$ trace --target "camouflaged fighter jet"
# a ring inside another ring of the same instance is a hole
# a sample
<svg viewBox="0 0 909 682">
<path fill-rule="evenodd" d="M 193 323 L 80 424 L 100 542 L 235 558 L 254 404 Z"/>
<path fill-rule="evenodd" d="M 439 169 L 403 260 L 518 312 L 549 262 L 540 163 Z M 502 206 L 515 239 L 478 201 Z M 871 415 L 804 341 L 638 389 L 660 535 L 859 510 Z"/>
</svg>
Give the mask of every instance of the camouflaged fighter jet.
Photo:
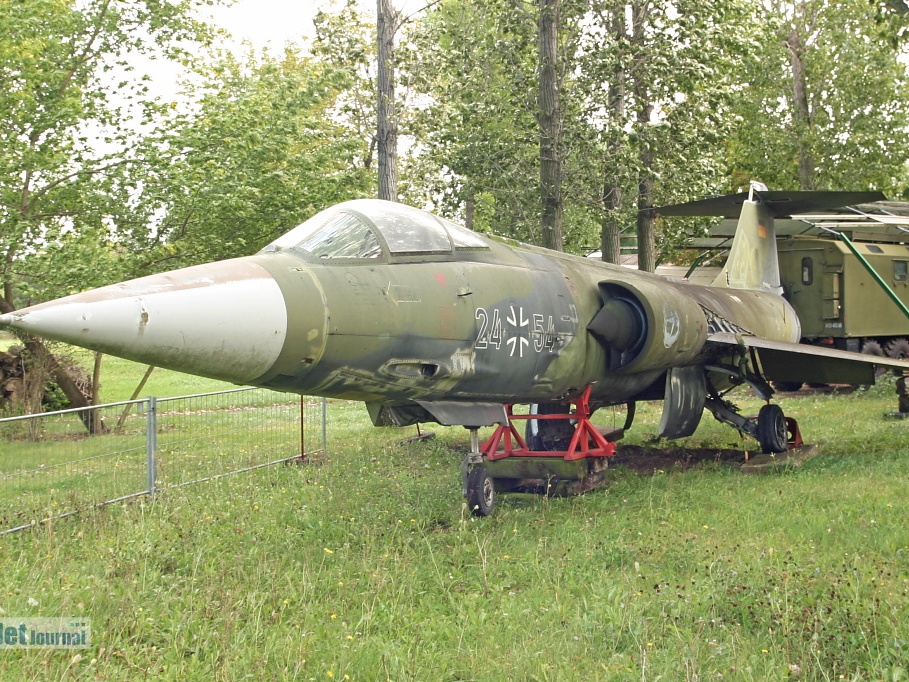
<svg viewBox="0 0 909 682">
<path fill-rule="evenodd" d="M 875 365 L 909 370 L 909 363 L 801 345 L 799 320 L 781 294 L 772 218 L 800 211 L 878 200 L 878 193 L 765 193 L 753 191 L 725 199 L 741 216 L 726 266 L 711 286 L 699 286 L 527 245 L 491 239 L 419 209 L 379 200 L 352 200 L 319 213 L 252 256 L 181 269 L 96 289 L 0 316 L 0 325 L 145 363 L 226 381 L 303 394 L 364 401 L 376 425 L 409 425 L 427 421 L 470 428 L 472 449 L 464 469 L 465 492 L 477 513 L 490 513 L 495 486 L 488 468 L 501 454 L 495 446 L 478 451 L 477 428 L 511 421 L 511 404 L 538 404 L 541 417 L 527 427 L 528 445 L 512 427 L 503 437 L 519 441 L 505 454 L 518 456 L 565 449 L 565 440 L 598 407 L 648 400 L 664 401 L 659 436 L 673 438 L 692 435 L 706 406 L 716 418 L 757 439 L 766 453 L 787 448 L 791 428 L 778 405 L 770 404 L 771 380 L 873 384 Z M 756 418 L 742 417 L 724 395 L 740 384 L 749 384 L 767 403 Z M 588 450 L 585 436 L 580 448 L 572 444 L 567 460 L 609 453 L 600 439 Z M 582 419 L 574 418 L 571 405 L 584 407 Z"/>
</svg>

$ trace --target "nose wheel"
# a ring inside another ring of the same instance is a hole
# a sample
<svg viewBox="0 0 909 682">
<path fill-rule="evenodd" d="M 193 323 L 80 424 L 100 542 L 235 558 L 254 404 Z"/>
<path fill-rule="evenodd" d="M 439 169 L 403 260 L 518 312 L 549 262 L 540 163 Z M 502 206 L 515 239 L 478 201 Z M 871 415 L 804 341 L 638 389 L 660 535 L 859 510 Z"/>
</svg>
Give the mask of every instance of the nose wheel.
<svg viewBox="0 0 909 682">
<path fill-rule="evenodd" d="M 475 466 L 468 474 L 466 485 L 466 495 L 468 507 L 475 516 L 489 516 L 493 510 L 495 495 L 493 479 L 488 470 L 482 466 Z"/>
</svg>

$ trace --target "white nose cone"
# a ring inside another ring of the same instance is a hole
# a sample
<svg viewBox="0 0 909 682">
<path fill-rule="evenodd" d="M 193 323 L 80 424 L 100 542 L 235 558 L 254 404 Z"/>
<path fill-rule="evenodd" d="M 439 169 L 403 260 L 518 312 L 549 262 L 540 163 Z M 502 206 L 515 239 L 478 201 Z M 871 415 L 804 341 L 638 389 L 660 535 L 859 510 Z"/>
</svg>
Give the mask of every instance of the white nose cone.
<svg viewBox="0 0 909 682">
<path fill-rule="evenodd" d="M 183 269 L 133 280 L 89 291 L 28 308 L 0 317 L 0 323 L 30 333 L 148 364 L 241 384 L 248 383 L 264 374 L 275 362 L 284 344 L 287 331 L 287 313 L 284 298 L 278 285 L 264 268 L 247 257 Z"/>
</svg>

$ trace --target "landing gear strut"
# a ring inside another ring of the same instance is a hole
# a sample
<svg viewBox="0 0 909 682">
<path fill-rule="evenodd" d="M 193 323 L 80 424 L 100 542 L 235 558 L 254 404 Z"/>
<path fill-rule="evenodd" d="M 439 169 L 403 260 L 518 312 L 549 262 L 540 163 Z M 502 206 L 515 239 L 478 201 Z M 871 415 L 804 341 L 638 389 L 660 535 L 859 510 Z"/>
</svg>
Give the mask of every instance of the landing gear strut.
<svg viewBox="0 0 909 682">
<path fill-rule="evenodd" d="M 785 417 L 782 408 L 775 404 L 768 403 L 761 408 L 757 417 L 743 417 L 732 403 L 719 397 L 707 397 L 706 406 L 718 421 L 731 425 L 742 433 L 758 440 L 763 453 L 780 453 L 803 445 L 797 422 L 791 418 Z"/>
<path fill-rule="evenodd" d="M 478 428 L 470 427 L 470 451 L 462 462 L 462 492 L 472 513 L 477 516 L 487 516 L 491 514 L 494 504 L 495 493 L 493 481 L 488 471 L 483 465 L 484 460 L 479 448 Z"/>
</svg>

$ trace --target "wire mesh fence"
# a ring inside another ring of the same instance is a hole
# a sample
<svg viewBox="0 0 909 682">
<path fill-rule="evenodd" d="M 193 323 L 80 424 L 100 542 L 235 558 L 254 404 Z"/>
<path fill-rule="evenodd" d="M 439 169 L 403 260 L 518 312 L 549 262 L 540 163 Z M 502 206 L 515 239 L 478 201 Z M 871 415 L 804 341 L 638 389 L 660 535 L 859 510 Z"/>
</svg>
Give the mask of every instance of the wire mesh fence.
<svg viewBox="0 0 909 682">
<path fill-rule="evenodd" d="M 49 519 L 64 517 L 92 507 L 143 495 L 154 495 L 157 491 L 269 465 L 325 450 L 326 406 L 323 400 L 247 388 L 163 399 L 153 398 L 48 413 L 0 419 L 0 534 L 18 530 Z"/>
</svg>

